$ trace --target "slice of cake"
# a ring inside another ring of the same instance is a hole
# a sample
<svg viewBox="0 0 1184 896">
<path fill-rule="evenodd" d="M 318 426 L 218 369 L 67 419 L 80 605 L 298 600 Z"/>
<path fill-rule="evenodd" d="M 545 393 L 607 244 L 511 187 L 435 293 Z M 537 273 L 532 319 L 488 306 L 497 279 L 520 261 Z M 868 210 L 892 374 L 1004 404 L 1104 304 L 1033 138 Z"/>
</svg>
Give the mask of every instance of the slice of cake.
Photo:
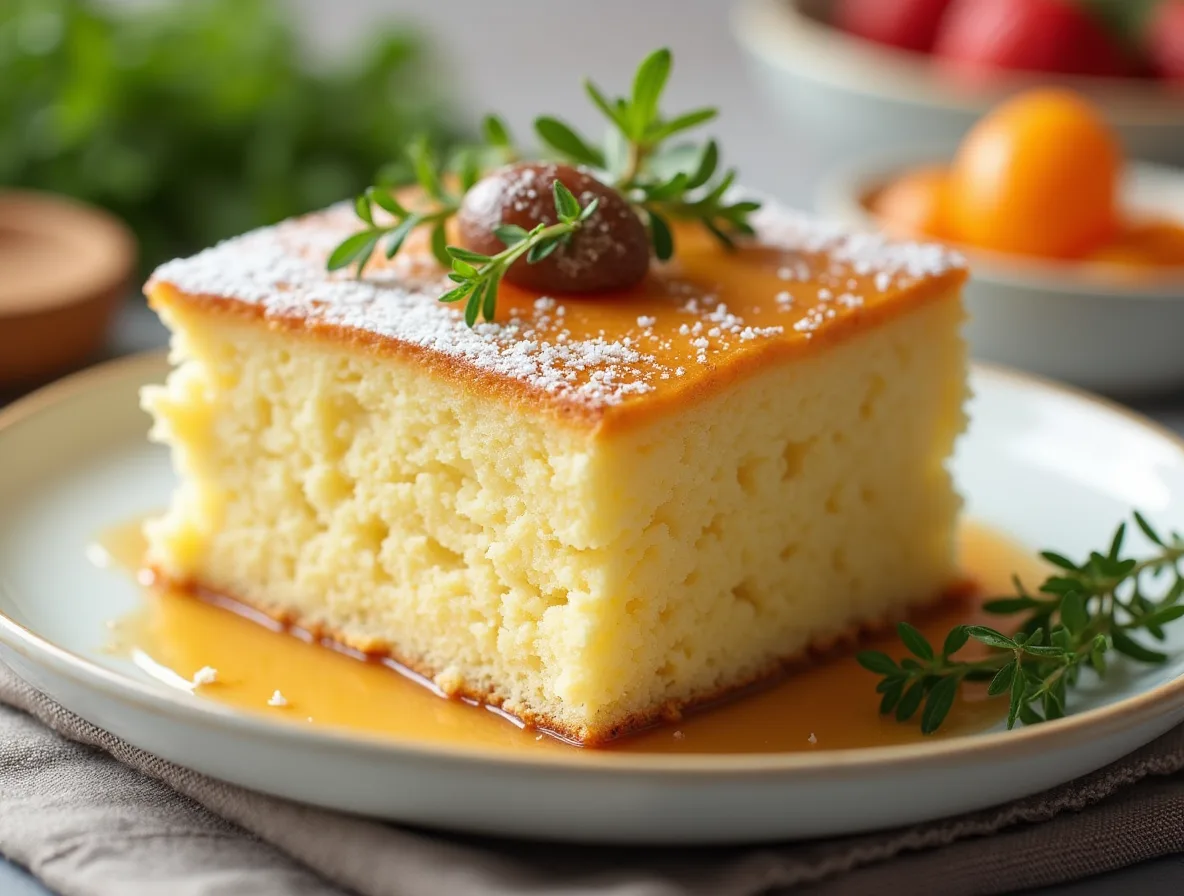
<svg viewBox="0 0 1184 896">
<path fill-rule="evenodd" d="M 362 651 L 388 654 L 451 693 L 473 696 L 582 743 L 597 743 L 767 675 L 807 651 L 936 598 L 955 577 L 953 534 L 959 503 L 945 464 L 964 422 L 963 267 L 944 250 L 843 233 L 768 204 L 750 219 L 757 237 L 733 253 L 699 231 L 676 227 L 678 253 L 633 288 L 603 295 L 555 298 L 501 284 L 495 322 L 466 326 L 459 308 L 436 300 L 453 285 L 422 242 L 410 241 L 392 261 L 372 260 L 362 279 L 325 271 L 325 256 L 358 224 L 345 206 L 261 230 L 159 268 L 146 290 L 172 333 L 175 368 L 166 385 L 145 390 L 156 438 L 171 447 L 180 482 L 168 513 L 148 525 L 149 563 L 169 583 L 223 594 Z"/>
</svg>

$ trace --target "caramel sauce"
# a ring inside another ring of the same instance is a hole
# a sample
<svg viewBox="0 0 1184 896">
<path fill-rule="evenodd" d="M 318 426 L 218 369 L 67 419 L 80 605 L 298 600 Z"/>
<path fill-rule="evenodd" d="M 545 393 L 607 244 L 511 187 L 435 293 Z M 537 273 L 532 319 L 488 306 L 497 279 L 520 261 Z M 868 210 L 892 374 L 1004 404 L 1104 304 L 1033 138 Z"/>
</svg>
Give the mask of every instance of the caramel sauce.
<svg viewBox="0 0 1184 896">
<path fill-rule="evenodd" d="M 231 601 L 197 599 L 190 595 L 145 587 L 143 608 L 113 623 L 111 648 L 166 684 L 187 690 L 197 670 L 207 666 L 217 670 L 217 681 L 193 689 L 202 698 L 296 723 L 336 727 L 434 744 L 449 743 L 503 750 L 574 750 L 569 744 L 473 704 L 443 698 L 430 684 L 389 662 L 372 661 L 310 641 Z M 879 715 L 875 676 L 858 666 L 851 648 L 809 664 L 779 681 L 612 744 L 608 750 L 650 753 L 750 753 L 840 749 L 910 743 L 923 738 L 915 721 L 906 725 Z M 946 602 L 912 620 L 938 646 L 954 624 L 990 620 L 979 608 L 981 595 L 1007 593 L 1013 572 L 1030 581 L 1041 575 L 1040 562 L 1003 536 L 975 524 L 967 524 L 959 534 L 962 570 L 977 586 L 974 596 Z M 982 731 L 998 721 L 1004 708 L 980 687 L 967 687 L 940 731 L 930 738 L 944 738 Z M 145 550 L 139 521 L 106 531 L 88 553 L 96 564 L 138 570 Z M 860 649 L 882 649 L 897 657 L 904 653 L 894 633 L 886 632 L 862 641 Z M 288 702 L 284 707 L 267 705 L 277 689 Z"/>
</svg>

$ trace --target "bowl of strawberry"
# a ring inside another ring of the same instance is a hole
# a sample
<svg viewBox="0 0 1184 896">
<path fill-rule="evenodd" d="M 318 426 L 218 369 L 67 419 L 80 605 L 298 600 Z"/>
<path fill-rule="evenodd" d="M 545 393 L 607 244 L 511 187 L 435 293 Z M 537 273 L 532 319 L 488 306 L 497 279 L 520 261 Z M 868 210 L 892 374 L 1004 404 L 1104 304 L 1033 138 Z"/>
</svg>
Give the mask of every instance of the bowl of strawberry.
<svg viewBox="0 0 1184 896">
<path fill-rule="evenodd" d="M 749 59 L 756 84 L 801 138 L 829 155 L 912 144 L 919 140 L 954 146 L 979 117 L 1009 95 L 1041 85 L 1059 84 L 1086 96 L 1099 107 L 1133 158 L 1184 166 L 1184 0 L 741 0 L 734 13 L 734 30 Z"/>
</svg>

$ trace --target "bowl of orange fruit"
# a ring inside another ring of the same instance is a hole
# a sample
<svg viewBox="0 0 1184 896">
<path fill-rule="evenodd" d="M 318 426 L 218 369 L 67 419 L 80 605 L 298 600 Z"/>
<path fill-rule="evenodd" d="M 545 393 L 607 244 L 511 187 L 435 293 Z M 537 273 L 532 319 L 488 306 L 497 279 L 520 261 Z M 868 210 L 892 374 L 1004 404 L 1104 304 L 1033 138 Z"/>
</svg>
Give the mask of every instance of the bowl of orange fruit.
<svg viewBox="0 0 1184 896">
<path fill-rule="evenodd" d="M 745 53 L 756 85 L 799 142 L 832 159 L 861 146 L 899 147 L 918 137 L 951 148 L 982 115 L 1009 96 L 1053 82 L 1087 96 L 1104 112 L 1132 158 L 1184 165 L 1184 0 L 737 0 L 732 27 Z"/>
<path fill-rule="evenodd" d="M 1062 88 L 1038 88 L 1005 101 L 975 124 L 952 155 L 920 150 L 853 164 L 823 181 L 816 200 L 822 213 L 902 238 L 942 242 L 960 249 L 968 257 L 973 275 L 967 291 L 969 341 L 975 355 L 1113 394 L 1136 395 L 1184 387 L 1184 193 L 1184 169 L 1125 160 L 1119 139 L 1098 109 L 1081 95 Z"/>
</svg>

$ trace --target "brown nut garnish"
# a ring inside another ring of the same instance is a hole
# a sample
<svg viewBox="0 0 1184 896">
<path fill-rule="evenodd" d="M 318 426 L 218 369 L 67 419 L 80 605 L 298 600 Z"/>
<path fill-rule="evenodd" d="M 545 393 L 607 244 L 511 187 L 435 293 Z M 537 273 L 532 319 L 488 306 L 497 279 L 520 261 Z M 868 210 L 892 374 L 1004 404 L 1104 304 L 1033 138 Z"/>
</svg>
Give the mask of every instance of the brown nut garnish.
<svg viewBox="0 0 1184 896">
<path fill-rule="evenodd" d="M 558 223 L 552 188 L 558 179 L 585 208 L 594 199 L 599 200 L 597 209 L 565 243 L 545 258 L 531 265 L 524 257 L 508 268 L 504 279 L 518 286 L 543 293 L 590 293 L 625 289 L 641 281 L 649 268 L 650 244 L 645 227 L 625 198 L 611 187 L 572 166 L 550 163 L 520 163 L 493 171 L 466 192 L 457 216 L 458 232 L 463 247 L 492 257 L 507 247 L 493 232 L 500 226 L 516 225 L 528 231 L 541 223 L 548 225 Z"/>
</svg>

